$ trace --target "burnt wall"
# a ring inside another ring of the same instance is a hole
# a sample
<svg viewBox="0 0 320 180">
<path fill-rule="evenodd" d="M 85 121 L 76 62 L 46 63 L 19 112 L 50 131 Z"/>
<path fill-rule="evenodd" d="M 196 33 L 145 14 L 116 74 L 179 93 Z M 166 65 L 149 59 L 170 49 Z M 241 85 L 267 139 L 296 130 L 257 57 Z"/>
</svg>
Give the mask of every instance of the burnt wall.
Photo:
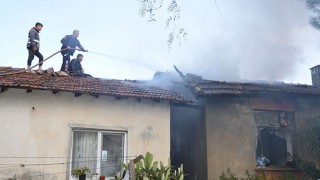
<svg viewBox="0 0 320 180">
<path fill-rule="evenodd" d="M 289 132 L 293 131 L 292 143 L 294 156 L 300 160 L 315 162 L 315 159 L 302 136 L 305 121 L 320 118 L 320 97 L 307 95 L 289 95 L 282 94 L 278 95 L 262 95 L 258 97 L 221 97 L 206 99 L 206 120 L 207 142 L 208 179 L 218 179 L 220 174 L 229 167 L 237 175 L 243 175 L 245 170 L 253 171 L 255 167 L 256 161 L 257 135 L 258 137 L 256 115 L 254 112 L 259 112 L 259 111 L 272 113 L 277 112 L 290 112 L 293 116 L 293 129 Z"/>
<path fill-rule="evenodd" d="M 212 180 L 214 179 L 218 179 L 222 172 L 226 170 L 229 166 L 233 172 L 238 175 L 244 175 L 245 170 L 249 170 L 252 172 L 255 165 L 256 135 L 256 127 L 252 109 L 248 98 L 226 97 L 222 97 L 220 98 L 215 98 L 207 99 L 206 106 L 206 120 L 207 142 L 207 147 L 208 175 L 208 179 Z"/>
<path fill-rule="evenodd" d="M 317 118 L 320 118 L 320 98 L 318 97 L 310 97 L 306 96 L 308 97 L 299 97 L 295 98 L 295 103 L 294 101 L 295 107 L 295 116 L 296 128 L 297 132 L 296 135 L 297 143 L 296 141 L 297 152 L 298 158 L 305 161 L 314 161 L 315 163 L 315 158 L 311 153 L 310 149 L 309 149 L 305 139 L 302 137 L 305 121 L 308 121 L 313 120 Z"/>
<path fill-rule="evenodd" d="M 187 180 L 203 180 L 207 179 L 206 138 L 205 118 L 205 114 L 204 107 L 198 106 L 177 106 L 171 105 L 171 123 L 170 127 L 171 141 L 171 153 L 170 153 L 173 167 L 177 167 L 183 164 L 184 170 L 187 175 L 185 178 Z"/>
</svg>

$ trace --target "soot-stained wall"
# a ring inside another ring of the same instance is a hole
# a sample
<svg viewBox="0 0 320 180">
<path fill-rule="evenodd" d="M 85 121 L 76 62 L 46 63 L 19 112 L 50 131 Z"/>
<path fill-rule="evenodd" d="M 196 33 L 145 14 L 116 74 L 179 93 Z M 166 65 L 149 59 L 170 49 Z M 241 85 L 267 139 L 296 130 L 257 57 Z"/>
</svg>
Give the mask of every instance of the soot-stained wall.
<svg viewBox="0 0 320 180">
<path fill-rule="evenodd" d="M 204 107 L 198 106 L 179 106 L 171 105 L 171 127 L 170 131 L 171 137 L 171 153 L 172 163 L 174 167 L 180 166 L 180 164 L 183 164 L 185 172 L 188 175 L 184 178 L 187 180 L 203 180 L 207 179 L 207 170 L 206 137 L 205 118 L 205 114 Z"/>
</svg>

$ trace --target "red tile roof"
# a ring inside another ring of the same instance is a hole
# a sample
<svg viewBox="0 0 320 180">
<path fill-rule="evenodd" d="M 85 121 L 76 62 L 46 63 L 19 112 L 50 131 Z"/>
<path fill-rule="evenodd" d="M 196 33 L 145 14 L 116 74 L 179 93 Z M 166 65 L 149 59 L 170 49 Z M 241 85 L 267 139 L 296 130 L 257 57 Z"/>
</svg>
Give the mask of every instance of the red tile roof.
<svg viewBox="0 0 320 180">
<path fill-rule="evenodd" d="M 156 87 L 154 87 L 147 81 L 117 80 L 111 79 L 90 78 L 90 77 L 85 78 L 81 77 L 68 76 L 62 77 L 63 76 L 58 76 L 54 73 L 50 74 L 46 73 L 41 74 L 43 75 L 26 72 L 16 74 L 1 76 L 1 74 L 15 72 L 22 69 L 7 67 L 0 67 L 0 87 L 19 88 L 30 89 L 45 90 L 58 91 L 62 91 L 86 94 L 103 95 L 121 97 L 127 97 L 144 98 L 160 100 L 167 100 L 177 102 L 192 102 L 192 100 L 186 98 L 174 92 Z"/>
<path fill-rule="evenodd" d="M 320 95 L 320 88 L 315 86 L 305 85 L 299 84 L 275 83 L 257 83 L 237 82 L 215 81 L 202 79 L 202 78 L 196 75 L 191 74 L 187 74 L 184 78 L 188 85 L 195 94 L 199 97 L 203 97 L 219 95 L 253 94 L 266 93 L 280 93 L 303 94 L 307 94 Z"/>
</svg>

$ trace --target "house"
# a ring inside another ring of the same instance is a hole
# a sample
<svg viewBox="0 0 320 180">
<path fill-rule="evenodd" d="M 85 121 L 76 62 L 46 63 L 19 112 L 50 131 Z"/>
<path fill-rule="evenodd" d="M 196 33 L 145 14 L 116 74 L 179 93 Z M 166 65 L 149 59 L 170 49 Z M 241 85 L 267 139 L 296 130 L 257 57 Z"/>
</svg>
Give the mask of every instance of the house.
<svg viewBox="0 0 320 180">
<path fill-rule="evenodd" d="M 192 93 L 198 101 L 181 105 L 172 103 L 171 108 L 171 132 L 171 155 L 174 167 L 183 162 L 187 175 L 186 179 L 195 180 L 207 179 L 212 180 L 218 179 L 221 174 L 229 168 L 237 175 L 243 175 L 247 169 L 250 173 L 263 171 L 267 174 L 279 174 L 284 171 L 288 171 L 301 178 L 297 160 L 314 161 L 305 141 L 301 136 L 303 129 L 304 121 L 320 117 L 320 65 L 311 69 L 314 85 L 289 84 L 285 83 L 241 82 L 231 82 L 207 80 L 194 74 L 184 74 L 178 71 L 183 80 L 179 82 L 175 79 L 172 86 L 166 86 L 171 90 L 178 91 L 188 97 Z M 262 156 L 270 159 L 270 167 L 257 167 L 257 162 Z M 162 73 L 157 73 L 156 80 L 160 78 Z M 191 92 L 185 93 L 187 88 Z M 162 77 L 166 77 L 165 72 Z"/>
<path fill-rule="evenodd" d="M 149 151 L 153 154 L 155 159 L 166 162 L 170 156 L 170 103 L 184 104 L 193 101 L 174 92 L 156 87 L 146 81 L 117 80 L 93 78 L 84 78 L 68 76 L 63 76 L 63 73 L 56 73 L 49 69 L 45 72 L 29 73 L 25 72 L 14 74 L 22 69 L 7 67 L 0 67 L 0 74 L 11 73 L 10 75 L 0 76 L 0 125 L 0 179 L 17 177 L 19 179 L 50 179 L 55 180 L 72 178 L 70 172 L 75 167 L 87 166 L 92 172 L 108 177 L 112 177 L 121 170 L 120 161 L 125 162 Z"/>
</svg>

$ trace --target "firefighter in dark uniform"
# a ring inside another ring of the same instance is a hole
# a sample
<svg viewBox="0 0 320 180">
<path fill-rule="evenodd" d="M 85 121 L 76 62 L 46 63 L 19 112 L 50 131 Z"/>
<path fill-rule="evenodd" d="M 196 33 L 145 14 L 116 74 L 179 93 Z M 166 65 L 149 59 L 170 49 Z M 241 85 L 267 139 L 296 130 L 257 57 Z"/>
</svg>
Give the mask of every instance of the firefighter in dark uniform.
<svg viewBox="0 0 320 180">
<path fill-rule="evenodd" d="M 63 62 L 60 70 L 63 71 L 67 71 L 71 68 L 69 68 L 70 64 L 70 56 L 73 56 L 75 49 L 70 49 L 72 48 L 76 48 L 76 47 L 80 48 L 81 51 L 86 51 L 80 43 L 78 39 L 76 38 L 79 36 L 79 32 L 78 30 L 74 30 L 73 33 L 73 35 L 66 35 L 61 41 L 62 45 L 61 49 L 65 49 L 68 48 L 68 49 L 61 52 L 61 53 L 63 57 Z"/>
<path fill-rule="evenodd" d="M 27 45 L 28 53 L 27 68 L 29 72 L 32 61 L 34 58 L 34 56 L 36 56 L 40 59 L 39 60 L 40 63 L 43 59 L 43 55 L 39 52 L 40 44 L 40 39 L 39 34 L 42 29 L 43 25 L 40 23 L 38 21 L 32 29 L 30 29 L 28 36 L 28 40 Z M 42 62 L 39 66 L 39 70 L 41 70 L 42 64 Z"/>
<path fill-rule="evenodd" d="M 83 55 L 82 54 L 78 54 L 76 59 L 74 59 L 71 61 L 71 65 L 69 67 L 68 71 L 72 73 L 76 76 L 81 77 L 92 77 L 91 75 L 84 73 L 84 69 L 82 67 L 81 63 L 83 59 Z"/>
</svg>

